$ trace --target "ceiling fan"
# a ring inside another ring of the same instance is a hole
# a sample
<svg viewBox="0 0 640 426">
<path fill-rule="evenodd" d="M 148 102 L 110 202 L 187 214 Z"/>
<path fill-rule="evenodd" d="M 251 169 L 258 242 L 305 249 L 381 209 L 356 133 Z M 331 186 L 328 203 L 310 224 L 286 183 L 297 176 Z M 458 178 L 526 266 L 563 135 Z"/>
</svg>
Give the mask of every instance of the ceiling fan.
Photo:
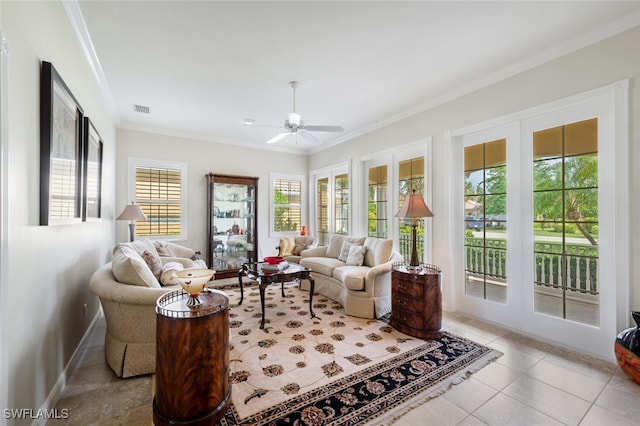
<svg viewBox="0 0 640 426">
<path fill-rule="evenodd" d="M 298 84 L 295 80 L 288 83 L 293 91 L 293 111 L 289 113 L 282 127 L 283 131 L 279 134 L 265 142 L 271 144 L 275 143 L 287 136 L 292 134 L 306 136 L 310 136 L 315 142 L 318 139 L 305 132 L 341 132 L 344 130 L 342 126 L 316 125 L 306 125 L 302 120 L 300 114 L 296 113 L 295 92 Z M 255 124 L 254 120 L 245 118 L 244 123 L 250 126 L 254 126 Z"/>
</svg>

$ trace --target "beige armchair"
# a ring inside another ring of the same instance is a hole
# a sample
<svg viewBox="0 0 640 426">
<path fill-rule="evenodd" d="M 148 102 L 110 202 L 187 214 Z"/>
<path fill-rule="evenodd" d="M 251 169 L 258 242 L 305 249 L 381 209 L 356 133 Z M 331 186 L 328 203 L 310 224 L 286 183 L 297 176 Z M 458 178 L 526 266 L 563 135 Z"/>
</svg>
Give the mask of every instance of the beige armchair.
<svg viewBox="0 0 640 426">
<path fill-rule="evenodd" d="M 151 272 L 145 261 L 136 251 L 136 244 L 124 243 L 115 247 L 113 260 L 99 268 L 90 278 L 89 286 L 93 293 L 99 297 L 106 321 L 105 352 L 107 363 L 117 376 L 124 378 L 139 375 L 155 373 L 156 365 L 156 316 L 155 309 L 158 298 L 169 291 L 179 289 L 180 286 L 161 286 L 157 279 Z M 176 257 L 160 257 L 163 266 L 169 262 L 178 262 L 186 268 L 202 266 L 188 258 Z M 151 250 L 148 244 L 144 248 Z M 116 271 L 114 275 L 114 264 Z"/>
</svg>

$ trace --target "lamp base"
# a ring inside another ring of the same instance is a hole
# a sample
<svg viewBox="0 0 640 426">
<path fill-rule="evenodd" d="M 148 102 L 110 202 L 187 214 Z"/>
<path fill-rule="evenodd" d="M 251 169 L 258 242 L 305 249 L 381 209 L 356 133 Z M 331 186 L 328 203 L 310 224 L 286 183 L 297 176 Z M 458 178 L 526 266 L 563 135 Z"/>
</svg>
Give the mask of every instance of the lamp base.
<svg viewBox="0 0 640 426">
<path fill-rule="evenodd" d="M 129 224 L 130 242 L 133 242 L 135 238 L 135 230 L 136 226 L 134 222 L 133 222 Z"/>
</svg>

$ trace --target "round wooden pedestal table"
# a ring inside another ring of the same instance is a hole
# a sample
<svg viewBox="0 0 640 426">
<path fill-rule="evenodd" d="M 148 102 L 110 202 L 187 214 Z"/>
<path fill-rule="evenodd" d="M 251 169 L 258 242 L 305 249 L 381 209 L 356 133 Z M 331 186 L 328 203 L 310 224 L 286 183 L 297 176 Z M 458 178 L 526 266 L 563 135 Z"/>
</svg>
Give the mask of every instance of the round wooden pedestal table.
<svg viewBox="0 0 640 426">
<path fill-rule="evenodd" d="M 157 326 L 156 353 L 156 386 L 153 402 L 153 420 L 155 425 L 214 425 L 225 413 L 230 403 L 231 389 L 229 375 L 229 300 L 223 293 L 216 291 L 205 291 L 199 294 L 201 305 L 187 307 L 188 294 L 181 290 L 176 290 L 159 297 L 156 308 Z"/>
</svg>

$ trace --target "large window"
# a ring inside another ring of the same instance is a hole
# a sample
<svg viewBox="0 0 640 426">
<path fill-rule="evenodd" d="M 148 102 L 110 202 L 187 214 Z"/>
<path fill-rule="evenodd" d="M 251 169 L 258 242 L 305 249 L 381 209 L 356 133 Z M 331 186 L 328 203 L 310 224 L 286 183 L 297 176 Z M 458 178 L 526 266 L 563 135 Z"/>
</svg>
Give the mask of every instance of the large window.
<svg viewBox="0 0 640 426">
<path fill-rule="evenodd" d="M 272 174 L 271 182 L 272 186 L 271 190 L 272 196 L 272 216 L 273 218 L 272 231 L 274 235 L 285 233 L 296 233 L 301 230 L 303 217 L 302 204 L 303 177 L 296 175 L 278 175 Z"/>
<path fill-rule="evenodd" d="M 367 211 L 368 217 L 368 236 L 382 238 L 387 238 L 388 234 L 388 227 L 387 210 L 388 198 L 387 194 L 388 184 L 388 175 L 387 171 L 388 167 L 385 165 L 370 168 L 368 172 L 368 207 Z"/>
<path fill-rule="evenodd" d="M 159 237 L 173 239 L 184 239 L 186 232 L 184 221 L 186 202 L 185 198 L 186 172 L 186 165 L 174 163 L 156 162 L 149 162 L 142 160 L 134 160 L 130 162 L 134 181 L 134 200 L 141 208 L 147 217 L 147 221 L 136 221 L 136 236 Z"/>
<path fill-rule="evenodd" d="M 534 132 L 533 139 L 534 244 L 535 281 L 535 311 L 592 325 L 599 325 L 598 239 L 598 120 L 595 118 Z"/>
<path fill-rule="evenodd" d="M 316 195 L 317 235 L 319 245 L 328 245 L 329 241 L 329 178 L 325 177 L 317 180 L 316 187 L 317 194 Z"/>
<path fill-rule="evenodd" d="M 349 204 L 350 200 L 349 193 L 349 183 L 348 174 L 344 173 L 335 177 L 334 182 L 334 209 L 335 227 L 334 232 L 337 234 L 349 234 Z"/>
<path fill-rule="evenodd" d="M 507 247 L 506 220 L 506 186 L 506 138 L 464 147 L 464 202 L 465 216 L 464 220 L 465 236 L 465 288 L 466 294 L 484 299 L 505 303 L 507 295 L 506 264 Z"/>
<path fill-rule="evenodd" d="M 350 230 L 351 202 L 351 196 L 349 168 L 347 164 L 343 164 L 329 168 L 313 172 L 315 191 L 314 199 L 315 205 L 314 216 L 315 229 L 310 230 L 317 235 L 319 245 L 328 245 L 331 234 L 349 234 Z"/>
<path fill-rule="evenodd" d="M 424 174 L 425 170 L 424 165 L 424 157 L 418 157 L 398 162 L 399 178 L 398 184 L 399 192 L 398 206 L 403 206 L 406 197 L 415 189 L 418 194 L 424 195 Z M 398 239 L 400 252 L 406 260 L 411 258 L 412 244 L 412 223 L 410 218 L 400 222 L 399 237 Z M 418 218 L 416 231 L 417 235 L 416 248 L 419 262 L 424 258 L 424 234 L 425 236 L 424 218 Z"/>
</svg>

